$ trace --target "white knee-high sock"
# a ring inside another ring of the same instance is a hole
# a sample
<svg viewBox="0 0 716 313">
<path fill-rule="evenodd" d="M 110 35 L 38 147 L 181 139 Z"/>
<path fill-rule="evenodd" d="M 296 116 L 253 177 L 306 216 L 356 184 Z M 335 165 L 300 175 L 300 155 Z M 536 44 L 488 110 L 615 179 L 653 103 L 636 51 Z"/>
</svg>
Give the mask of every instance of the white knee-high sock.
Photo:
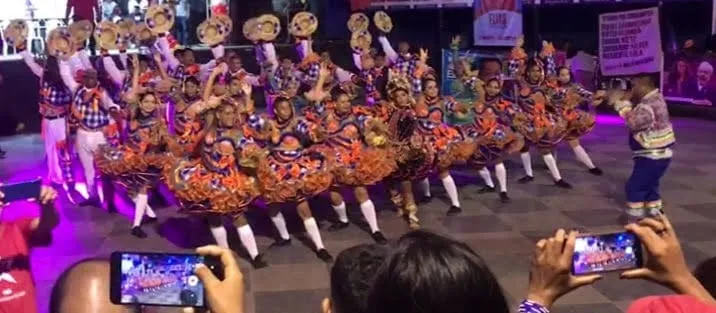
<svg viewBox="0 0 716 313">
<path fill-rule="evenodd" d="M 441 179 L 444 187 L 453 206 L 460 207 L 460 205 L 457 188 L 455 183 L 451 175 L 449 175 Z"/>
<path fill-rule="evenodd" d="M 503 163 L 498 163 L 500 164 L 495 165 L 495 174 L 500 188 L 500 192 L 506 192 L 507 188 L 506 169 Z"/>
<path fill-rule="evenodd" d="M 151 218 L 156 218 L 157 216 L 155 212 L 153 210 L 150 205 L 147 204 L 145 208 L 146 208 L 145 215 Z"/>
<path fill-rule="evenodd" d="M 593 163 L 590 157 L 585 150 L 581 145 L 579 145 L 575 147 L 574 146 L 573 150 L 577 159 L 585 165 L 590 169 L 592 169 L 596 167 Z"/>
<path fill-rule="evenodd" d="M 228 249 L 229 247 L 226 229 L 225 229 L 223 225 L 219 225 L 221 226 L 210 226 L 210 230 L 218 246 Z"/>
<path fill-rule="evenodd" d="M 347 212 L 345 202 L 342 202 L 338 205 L 332 205 L 332 206 L 336 213 L 340 222 L 345 223 L 349 222 L 348 221 Z"/>
<path fill-rule="evenodd" d="M 532 166 L 531 157 L 529 153 L 530 152 L 524 152 L 520 154 L 520 156 L 526 176 L 534 177 Z"/>
<path fill-rule="evenodd" d="M 421 181 L 421 186 L 425 196 L 427 197 L 431 197 L 430 184 L 429 180 L 430 179 L 426 178 L 425 179 Z"/>
<path fill-rule="evenodd" d="M 253 259 L 259 254 L 258 251 L 257 245 L 254 234 L 251 227 L 248 224 L 243 226 L 237 227 L 237 231 L 241 242 L 244 246 L 252 259 Z"/>
<path fill-rule="evenodd" d="M 283 215 L 279 212 L 276 216 L 271 217 L 271 220 L 277 229 L 281 238 L 285 240 L 290 239 L 290 235 L 289 235 L 287 227 L 286 222 Z"/>
<path fill-rule="evenodd" d="M 148 198 L 147 194 L 138 194 L 135 198 L 135 211 L 134 216 L 133 227 L 136 227 L 141 225 L 142 218 L 144 217 L 144 213 L 147 206 Z"/>
<path fill-rule="evenodd" d="M 553 156 L 551 155 L 553 154 L 545 154 L 544 156 L 543 154 L 543 159 L 549 170 L 552 176 L 555 181 L 558 181 L 562 179 L 560 173 Z"/>
<path fill-rule="evenodd" d="M 490 173 L 486 166 L 482 168 L 478 172 L 480 176 L 483 180 L 485 184 L 489 187 L 494 188 L 495 186 Z"/>
<path fill-rule="evenodd" d="M 305 220 L 304 221 L 304 225 L 307 232 L 309 236 L 312 240 L 316 246 L 317 250 L 325 249 L 322 240 L 318 226 L 314 218 L 312 217 Z"/>
<path fill-rule="evenodd" d="M 370 199 L 362 203 L 360 203 L 360 207 L 361 211 L 369 226 L 372 234 L 379 230 L 377 219 L 377 215 L 375 209 L 374 203 Z"/>
</svg>

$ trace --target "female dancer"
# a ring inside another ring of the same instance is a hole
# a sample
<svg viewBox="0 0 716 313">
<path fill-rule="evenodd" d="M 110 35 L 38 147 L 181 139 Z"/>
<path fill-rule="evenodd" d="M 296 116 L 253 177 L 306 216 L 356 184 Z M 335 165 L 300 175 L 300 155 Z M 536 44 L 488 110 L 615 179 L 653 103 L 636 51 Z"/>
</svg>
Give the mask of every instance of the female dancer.
<svg viewBox="0 0 716 313">
<path fill-rule="evenodd" d="M 423 93 L 416 105 L 416 110 L 419 121 L 417 131 L 428 140 L 437 154 L 437 167 L 440 178 L 451 202 L 451 205 L 447 212 L 448 215 L 455 215 L 461 212 L 457 188 L 448 168 L 455 162 L 464 162 L 471 156 L 475 149 L 472 138 L 464 138 L 457 128 L 448 126 L 445 122 L 447 115 L 454 111 L 468 112 L 468 110 L 452 98 L 440 96 L 436 79 L 430 75 L 423 80 Z M 426 176 L 421 182 L 426 199 L 431 198 L 428 178 Z"/>
<path fill-rule="evenodd" d="M 507 193 L 506 169 L 502 160 L 509 154 L 520 150 L 524 144 L 523 138 L 514 133 L 510 127 L 512 118 L 517 111 L 515 105 L 501 98 L 502 86 L 501 79 L 497 76 L 487 79 L 486 85 L 478 84 L 478 95 L 485 95 L 478 98 L 472 110 L 473 122 L 463 127 L 464 132 L 468 136 L 476 139 L 477 149 L 469 161 L 478 168 L 480 175 L 485 182 L 486 186 L 478 191 L 480 193 L 495 192 L 495 186 L 487 166 L 494 165 L 495 173 L 500 189 L 500 200 L 504 203 L 510 200 Z"/>
<path fill-rule="evenodd" d="M 557 90 L 552 97 L 552 103 L 558 110 L 562 116 L 568 123 L 568 133 L 565 139 L 573 150 L 578 160 L 587 166 L 589 173 L 596 175 L 602 175 L 602 170 L 594 165 L 590 157 L 580 143 L 579 138 L 585 135 L 591 131 L 595 124 L 595 115 L 589 112 L 579 109 L 579 104 L 584 101 L 588 101 L 590 105 L 599 105 L 603 99 L 603 95 L 598 95 L 595 98 L 592 93 L 573 81 L 570 70 L 566 67 L 559 67 L 557 70 L 558 75 L 557 80 Z"/>
<path fill-rule="evenodd" d="M 554 180 L 556 186 L 568 189 L 573 188 L 570 184 L 563 180 L 552 152 L 553 148 L 567 135 L 567 121 L 552 112 L 546 111 L 551 105 L 549 99 L 554 90 L 554 86 L 548 85 L 545 81 L 544 72 L 541 62 L 535 59 L 529 59 L 526 64 L 525 71 L 519 85 L 518 103 L 523 110 L 516 115 L 513 126 L 523 134 L 528 142 L 521 150 L 521 157 L 526 175 L 518 181 L 526 184 L 534 179 L 529 151 L 531 145 L 537 146 Z"/>
</svg>

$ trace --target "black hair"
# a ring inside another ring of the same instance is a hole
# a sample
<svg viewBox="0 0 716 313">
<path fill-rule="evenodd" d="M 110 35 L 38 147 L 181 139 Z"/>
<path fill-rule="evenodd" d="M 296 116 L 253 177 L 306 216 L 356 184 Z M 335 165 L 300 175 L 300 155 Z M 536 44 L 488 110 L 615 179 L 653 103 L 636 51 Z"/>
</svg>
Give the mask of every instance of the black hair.
<svg viewBox="0 0 716 313">
<path fill-rule="evenodd" d="M 560 74 L 562 70 L 567 70 L 570 76 L 570 78 L 569 83 L 573 82 L 574 77 L 573 76 L 571 70 L 570 71 L 569 67 L 563 66 L 558 66 L 556 70 L 556 74 L 558 75 Z"/>
<path fill-rule="evenodd" d="M 494 62 L 499 64 L 500 68 L 504 67 L 503 66 L 503 64 L 501 60 L 497 58 L 487 58 L 480 61 L 479 66 L 480 71 L 484 70 L 485 65 L 489 63 L 493 63 Z"/>
<path fill-rule="evenodd" d="M 696 278 L 711 295 L 712 297 L 716 297 L 716 257 L 713 257 L 702 262 L 698 265 L 694 271 L 694 275 Z"/>
<path fill-rule="evenodd" d="M 377 274 L 368 301 L 368 312 L 375 313 L 472 313 L 476 311 L 494 313 L 510 313 L 507 302 L 499 283 L 482 258 L 465 244 L 427 231 L 412 231 L 401 237 Z"/>
<path fill-rule="evenodd" d="M 42 79 L 43 81 L 48 83 L 51 87 L 56 88 L 62 89 L 66 88 L 63 81 L 59 71 L 58 61 L 56 57 L 50 55 L 46 58 L 45 62 Z"/>
<path fill-rule="evenodd" d="M 173 52 L 173 56 L 178 59 L 183 57 L 183 56 L 185 49 L 177 49 Z"/>
<path fill-rule="evenodd" d="M 74 263 L 68 267 L 65 271 L 63 271 L 56 281 L 51 290 L 49 305 L 49 312 L 54 313 L 60 313 L 62 301 L 65 295 L 73 291 L 66 289 L 67 285 L 69 276 L 75 269 L 81 265 L 89 263 L 105 263 L 110 261 L 108 259 L 100 258 L 87 258 Z"/>
<path fill-rule="evenodd" d="M 341 252 L 337 257 L 330 274 L 331 298 L 332 307 L 334 313 L 367 313 L 367 299 L 377 271 L 382 265 L 387 256 L 389 251 L 387 247 L 383 245 L 373 244 L 362 244 L 347 249 Z"/>
<path fill-rule="evenodd" d="M 192 83 L 198 86 L 200 86 L 200 83 L 198 79 L 194 76 L 189 76 L 184 80 L 184 84 L 188 83 Z"/>
</svg>

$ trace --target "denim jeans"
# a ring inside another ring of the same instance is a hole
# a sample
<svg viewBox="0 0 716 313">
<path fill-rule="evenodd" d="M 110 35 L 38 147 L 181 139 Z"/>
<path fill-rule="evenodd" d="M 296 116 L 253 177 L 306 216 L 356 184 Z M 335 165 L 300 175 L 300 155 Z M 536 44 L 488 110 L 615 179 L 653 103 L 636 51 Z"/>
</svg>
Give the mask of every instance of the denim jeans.
<svg viewBox="0 0 716 313">
<path fill-rule="evenodd" d="M 175 19 L 174 31 L 174 35 L 178 42 L 182 45 L 189 45 L 189 20 L 188 16 L 176 16 Z"/>
</svg>

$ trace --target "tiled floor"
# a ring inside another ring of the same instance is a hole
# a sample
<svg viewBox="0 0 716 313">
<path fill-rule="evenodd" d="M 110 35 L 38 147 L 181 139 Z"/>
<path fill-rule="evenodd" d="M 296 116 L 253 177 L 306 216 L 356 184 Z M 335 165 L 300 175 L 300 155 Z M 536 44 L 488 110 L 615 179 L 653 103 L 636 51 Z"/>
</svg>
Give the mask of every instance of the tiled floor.
<svg viewBox="0 0 716 313">
<path fill-rule="evenodd" d="M 502 205 L 494 194 L 477 195 L 480 182 L 476 171 L 466 168 L 456 168 L 454 173 L 465 213 L 457 217 L 445 217 L 447 201 L 439 181 L 433 180 L 434 202 L 422 206 L 420 212 L 425 228 L 448 234 L 466 242 L 483 256 L 499 278 L 511 302 L 515 303 L 523 297 L 526 289 L 528 258 L 534 242 L 559 227 L 572 228 L 588 231 L 603 231 L 619 229 L 617 217 L 623 201 L 623 185 L 630 172 L 632 164 L 626 141 L 626 132 L 618 120 L 612 117 L 601 118 L 595 131 L 583 140 L 583 144 L 597 164 L 606 171 L 603 177 L 591 176 L 578 164 L 567 147 L 560 147 L 558 157 L 563 177 L 575 186 L 574 190 L 566 191 L 553 187 L 541 160 L 535 156 L 536 180 L 530 185 L 521 185 L 515 182 L 522 172 L 517 158 L 508 163 L 511 203 Z M 49 291 L 55 279 L 69 264 L 86 257 L 108 254 L 116 250 L 167 251 L 186 251 L 191 247 L 213 241 L 200 220 L 189 219 L 176 213 L 174 207 L 162 207 L 161 200 L 156 202 L 162 222 L 154 229 L 149 229 L 150 237 L 141 241 L 129 235 L 131 208 L 127 204 L 120 208 L 123 214 L 111 216 L 95 208 L 61 205 L 62 223 L 56 231 L 54 245 L 33 251 L 32 263 L 39 293 L 38 301 L 42 308 L 46 308 Z M 684 245 L 684 251 L 691 267 L 706 258 L 716 256 L 716 189 L 716 148 L 713 137 L 716 132 L 716 122 L 676 119 L 675 124 L 679 141 L 672 166 L 663 181 L 662 191 L 669 214 Z M 260 249 L 267 254 L 271 267 L 255 271 L 242 261 L 247 280 L 249 313 L 316 312 L 319 308 L 320 300 L 328 294 L 328 266 L 320 262 L 301 240 L 295 240 L 291 247 L 269 249 L 273 232 L 270 222 L 262 212 L 256 212 L 250 217 L 256 228 Z M 624 311 L 632 299 L 646 295 L 669 292 L 663 288 L 643 281 L 620 281 L 616 275 L 610 275 L 593 286 L 581 289 L 561 299 L 554 312 L 594 312 L 607 313 Z M 14 180 L 31 177 L 42 173 L 42 146 L 37 136 L 24 136 L 0 143 L 9 152 L 8 159 L 0 161 L 0 178 Z M 346 247 L 370 241 L 368 234 L 355 225 L 337 233 L 323 232 L 324 243 L 334 255 Z M 395 238 L 408 230 L 384 204 L 379 216 L 381 226 L 389 238 Z M 325 200 L 314 201 L 314 208 L 325 226 L 332 216 Z M 291 230 L 298 238 L 302 237 L 300 224 L 295 214 L 286 210 Z M 25 210 L 8 208 L 7 216 L 25 214 Z M 354 221 L 361 218 L 356 206 L 350 207 Z M 238 240 L 234 234 L 233 242 L 239 247 Z"/>
</svg>

